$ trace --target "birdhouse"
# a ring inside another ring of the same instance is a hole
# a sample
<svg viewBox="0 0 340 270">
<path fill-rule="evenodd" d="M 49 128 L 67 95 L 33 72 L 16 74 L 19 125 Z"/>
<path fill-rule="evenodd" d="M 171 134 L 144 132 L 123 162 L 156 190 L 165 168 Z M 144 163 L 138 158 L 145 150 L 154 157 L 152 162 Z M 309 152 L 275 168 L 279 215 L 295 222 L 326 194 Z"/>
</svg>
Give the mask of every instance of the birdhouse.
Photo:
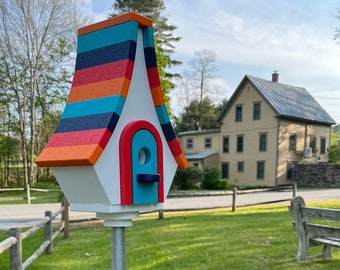
<svg viewBox="0 0 340 270">
<path fill-rule="evenodd" d="M 187 168 L 187 162 L 173 130 L 165 104 L 156 61 L 152 20 L 135 13 L 127 13 L 79 29 L 76 64 L 72 85 L 64 111 L 54 133 L 45 147 L 36 160 L 37 165 L 41 167 L 51 167 L 70 204 L 71 210 L 92 212 L 96 212 L 98 217 L 103 217 L 107 214 L 132 213 L 162 209 L 164 200 L 168 193 L 176 170 Z"/>
</svg>

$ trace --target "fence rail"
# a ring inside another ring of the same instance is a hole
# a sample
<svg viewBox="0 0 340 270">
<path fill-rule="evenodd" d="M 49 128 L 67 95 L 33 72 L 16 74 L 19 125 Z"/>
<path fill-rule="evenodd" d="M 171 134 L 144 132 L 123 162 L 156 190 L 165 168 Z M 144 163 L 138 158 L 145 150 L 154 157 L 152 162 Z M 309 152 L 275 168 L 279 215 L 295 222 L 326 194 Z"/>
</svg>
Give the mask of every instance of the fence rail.
<svg viewBox="0 0 340 270">
<path fill-rule="evenodd" d="M 291 189 L 292 191 L 292 197 L 294 197 L 296 196 L 297 188 L 297 184 L 295 183 L 292 185 L 288 185 L 273 187 L 257 189 L 247 190 L 239 190 L 235 187 L 233 188 L 232 197 L 232 211 L 234 212 L 236 211 L 237 199 L 237 195 L 240 194 L 246 194 L 262 192 L 277 191 Z M 272 203 L 276 202 L 289 201 L 290 199 L 291 198 L 287 199 L 280 199 L 280 200 L 261 202 L 257 204 L 260 204 Z"/>
<path fill-rule="evenodd" d="M 59 189 L 46 189 L 34 188 L 30 188 L 31 191 L 47 192 L 63 192 Z M 23 188 L 0 188 L 0 192 L 17 191 L 25 191 L 25 189 Z"/>
<path fill-rule="evenodd" d="M 68 211 L 68 203 L 64 199 L 65 203 L 63 202 L 60 209 L 54 213 L 50 211 L 45 211 L 45 216 L 35 225 L 26 231 L 22 232 L 21 228 L 11 228 L 9 231 L 10 236 L 1 242 L 0 243 L 0 254 L 9 249 L 10 251 L 10 270 L 24 270 L 36 260 L 44 251 L 48 254 L 52 253 L 53 249 L 53 243 L 54 239 L 58 236 L 58 234 L 64 231 L 64 238 L 68 238 L 69 232 L 69 227 L 68 220 L 69 222 Z M 44 226 L 44 241 L 36 251 L 28 258 L 23 262 L 22 259 L 22 241 L 30 236 L 42 228 Z M 60 215 L 62 220 L 53 233 L 53 221 Z"/>
</svg>

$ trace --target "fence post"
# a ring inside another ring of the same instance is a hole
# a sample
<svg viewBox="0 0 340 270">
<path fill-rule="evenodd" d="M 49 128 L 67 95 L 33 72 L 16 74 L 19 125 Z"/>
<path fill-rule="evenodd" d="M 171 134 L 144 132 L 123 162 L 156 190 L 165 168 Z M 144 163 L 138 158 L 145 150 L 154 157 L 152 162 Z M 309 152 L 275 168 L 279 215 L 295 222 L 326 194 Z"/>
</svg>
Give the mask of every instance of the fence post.
<svg viewBox="0 0 340 270">
<path fill-rule="evenodd" d="M 236 210 L 236 203 L 237 191 L 237 187 L 234 187 L 233 190 L 232 206 L 232 211 L 235 212 Z"/>
<path fill-rule="evenodd" d="M 21 229 L 19 228 L 14 228 L 10 229 L 10 235 L 16 238 L 17 239 L 17 243 L 13 246 L 10 249 L 10 269 L 13 270 L 22 270 L 22 246 Z"/>
<path fill-rule="evenodd" d="M 69 204 L 65 196 L 64 197 L 62 201 L 62 205 L 64 208 L 64 210 L 62 214 L 62 223 L 64 220 L 64 239 L 68 239 L 69 237 Z"/>
<path fill-rule="evenodd" d="M 159 218 L 159 219 L 163 219 L 164 217 L 164 211 L 165 210 L 162 209 L 158 210 Z"/>
<path fill-rule="evenodd" d="M 50 211 L 46 211 L 44 216 L 49 218 L 49 220 L 45 225 L 45 232 L 44 230 L 45 241 L 49 241 L 49 244 L 46 249 L 46 254 L 48 254 L 52 253 L 53 249 L 53 231 L 52 222 L 53 224 L 52 216 L 52 212 Z"/>
<path fill-rule="evenodd" d="M 296 197 L 297 189 L 297 182 L 294 182 L 293 187 L 293 197 Z"/>
</svg>

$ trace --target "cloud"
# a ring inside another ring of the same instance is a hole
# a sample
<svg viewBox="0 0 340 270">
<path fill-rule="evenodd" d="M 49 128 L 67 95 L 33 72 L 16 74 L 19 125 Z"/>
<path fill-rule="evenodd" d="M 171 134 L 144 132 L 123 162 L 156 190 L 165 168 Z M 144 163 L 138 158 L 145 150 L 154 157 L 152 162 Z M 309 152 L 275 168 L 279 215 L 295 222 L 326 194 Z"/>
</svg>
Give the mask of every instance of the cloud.
<svg viewBox="0 0 340 270">
<path fill-rule="evenodd" d="M 232 28 L 232 32 L 240 33 L 244 28 L 243 29 L 244 24 L 243 19 L 239 17 L 224 11 L 220 10 L 218 10 L 215 14 L 213 18 L 213 21 L 216 26 L 220 29 L 224 29 L 228 31 Z"/>
<path fill-rule="evenodd" d="M 277 66 L 278 68 L 292 71 L 298 68 L 301 75 L 310 76 L 318 76 L 324 74 L 328 76 L 336 76 L 338 72 L 340 63 L 336 53 L 340 51 L 334 41 L 330 31 L 324 31 L 316 27 L 316 24 L 307 24 L 303 23 L 287 24 L 283 22 L 276 22 L 270 23 L 264 20 L 257 20 L 257 24 L 252 24 L 252 20 L 248 20 L 236 14 L 232 14 L 226 11 L 218 10 L 206 17 L 213 18 L 209 24 L 204 18 L 194 24 L 192 20 L 189 16 L 180 22 L 181 26 L 182 41 L 176 46 L 176 50 L 179 54 L 192 55 L 194 50 L 206 48 L 216 51 L 218 61 L 233 63 L 240 65 L 263 66 Z"/>
</svg>

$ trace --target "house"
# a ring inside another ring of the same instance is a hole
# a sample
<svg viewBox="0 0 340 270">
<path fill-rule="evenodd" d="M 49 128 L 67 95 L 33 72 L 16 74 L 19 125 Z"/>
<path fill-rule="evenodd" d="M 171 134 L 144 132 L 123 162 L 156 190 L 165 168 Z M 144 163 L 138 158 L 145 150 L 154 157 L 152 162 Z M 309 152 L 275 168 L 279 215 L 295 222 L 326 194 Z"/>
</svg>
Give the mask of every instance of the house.
<svg viewBox="0 0 340 270">
<path fill-rule="evenodd" d="M 189 158 L 194 155 L 202 157 L 200 164 L 206 163 L 204 153 L 215 152 L 218 157 L 214 167 L 221 168 L 222 178 L 227 178 L 232 183 L 238 186 L 256 186 L 260 185 L 271 186 L 290 184 L 296 181 L 299 162 L 327 162 L 331 127 L 335 122 L 327 113 L 304 88 L 284 84 L 279 82 L 279 76 L 275 71 L 271 81 L 247 75 L 243 79 L 222 111 L 217 120 L 220 126 L 219 130 L 184 132 L 179 134 L 180 143 L 191 166 L 200 163 Z"/>
<path fill-rule="evenodd" d="M 42 167 L 51 167 L 73 210 L 95 212 L 99 218 L 110 219 L 99 213 L 110 214 L 132 213 L 161 209 L 170 188 L 176 169 L 186 169 L 187 162 L 171 125 L 164 101 L 163 93 L 160 84 L 156 60 L 152 22 L 149 18 L 132 12 L 78 29 L 78 41 L 76 65 L 72 86 L 66 106 L 54 133 L 35 162 Z M 121 217 L 114 216 L 114 220 Z"/>
<path fill-rule="evenodd" d="M 220 133 L 220 129 L 211 129 L 207 130 L 200 130 L 184 132 L 179 133 L 179 139 L 182 149 L 186 149 L 185 154 L 187 160 L 191 166 L 194 166 L 200 169 L 204 169 L 206 167 L 215 167 L 219 162 L 219 153 L 218 144 Z"/>
</svg>

